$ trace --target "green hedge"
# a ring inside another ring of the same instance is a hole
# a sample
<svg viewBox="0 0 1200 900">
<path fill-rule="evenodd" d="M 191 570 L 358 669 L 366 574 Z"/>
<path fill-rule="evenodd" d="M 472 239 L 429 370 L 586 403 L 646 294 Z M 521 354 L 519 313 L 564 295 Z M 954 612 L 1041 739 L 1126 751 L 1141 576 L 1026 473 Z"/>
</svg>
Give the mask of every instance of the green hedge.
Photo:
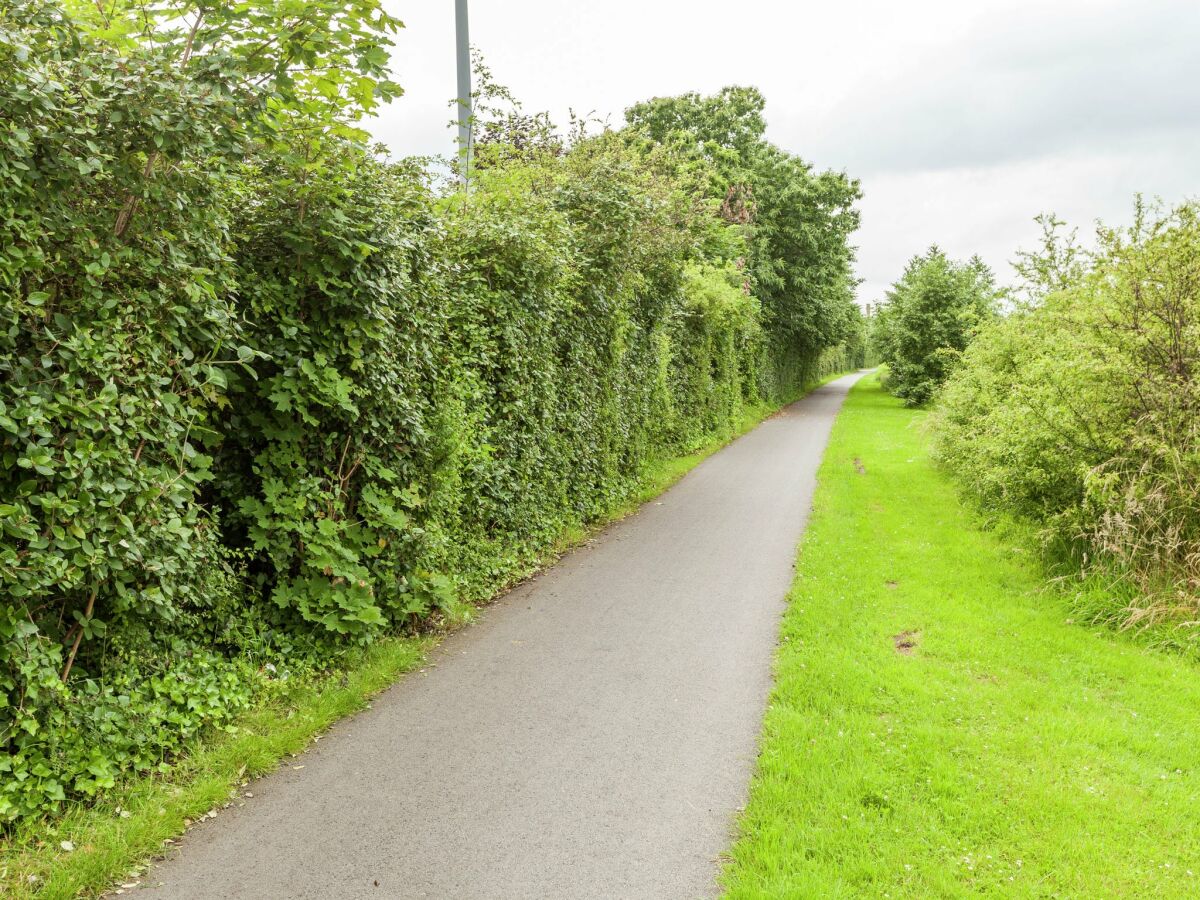
<svg viewBox="0 0 1200 900">
<path fill-rule="evenodd" d="M 482 156 L 471 193 L 436 188 L 421 165 L 387 162 L 328 126 L 315 137 L 258 139 L 230 128 L 264 112 L 235 89 L 225 56 L 184 73 L 161 49 L 108 45 L 46 5 L 0 16 L 0 244 L 0 642 L 0 822 L 40 813 L 111 786 L 119 774 L 161 768 L 202 728 L 222 725 L 279 679 L 328 666 L 342 648 L 391 632 L 427 627 L 464 602 L 489 596 L 569 527 L 595 519 L 629 496 L 650 464 L 729 433 L 747 404 L 783 402 L 814 377 L 861 364 L 861 322 L 846 310 L 849 255 L 844 238 L 824 277 L 831 285 L 822 340 L 760 307 L 753 272 L 765 266 L 751 220 L 729 221 L 703 186 L 716 178 L 711 166 L 633 131 L 609 132 L 537 154 Z M 812 222 L 826 213 L 800 190 L 789 202 Z M 813 268 L 810 256 L 776 260 L 777 270 Z"/>
<path fill-rule="evenodd" d="M 1058 271 L 1055 262 L 1073 259 L 1051 233 L 1045 256 L 1035 270 L 1049 275 L 1031 303 L 981 330 L 942 390 L 933 421 L 937 453 L 968 494 L 991 516 L 1011 516 L 1033 525 L 1042 536 L 1054 569 L 1093 576 L 1088 586 L 1101 585 L 1085 602 L 1095 616 L 1123 626 L 1167 623 L 1173 630 L 1170 643 L 1192 643 L 1200 602 L 1200 302 L 1200 206 L 1193 202 L 1171 211 L 1141 208 L 1128 231 L 1101 229 L 1098 251 L 1069 271 Z"/>
<path fill-rule="evenodd" d="M 163 53 L 152 48 L 128 57 L 99 51 L 51 5 L 17 4 L 0 13 L 0 475 L 0 817 L 10 819 L 110 785 L 118 768 L 151 768 L 199 726 L 233 714 L 246 697 L 235 669 L 197 639 L 200 631 L 242 592 L 221 557 L 213 514 L 196 500 L 199 487 L 210 475 L 211 414 L 224 393 L 225 355 L 235 354 L 237 327 L 225 208 L 204 199 L 227 192 L 235 145 L 222 139 L 237 107 L 213 72 L 186 79 Z M 157 145 L 167 160 L 184 148 L 208 164 L 163 165 L 154 191 L 141 191 L 148 162 L 140 148 Z M 121 221 L 136 206 L 138 227 L 122 231 Z"/>
</svg>

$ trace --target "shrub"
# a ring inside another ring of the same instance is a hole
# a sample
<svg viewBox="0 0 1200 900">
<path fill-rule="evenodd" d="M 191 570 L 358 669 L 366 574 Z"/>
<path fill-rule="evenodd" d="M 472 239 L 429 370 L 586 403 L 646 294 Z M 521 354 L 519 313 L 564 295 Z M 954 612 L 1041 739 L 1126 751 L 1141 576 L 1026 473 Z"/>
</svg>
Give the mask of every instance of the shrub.
<svg viewBox="0 0 1200 900">
<path fill-rule="evenodd" d="M 258 161 L 244 173 L 235 223 L 238 309 L 245 322 L 243 339 L 255 350 L 254 368 L 230 378 L 229 401 L 221 421 L 213 501 L 221 510 L 226 542 L 251 552 L 250 571 L 274 621 L 315 641 L 336 639 L 362 642 L 388 625 L 401 624 L 452 602 L 446 591 L 406 567 L 422 539 L 410 522 L 433 455 L 427 425 L 442 361 L 434 355 L 447 327 L 436 251 L 440 232 L 427 186 L 411 167 L 387 165 L 354 145 L 336 144 L 321 150 L 334 177 L 318 177 L 298 192 L 290 168 L 273 157 Z"/>
<path fill-rule="evenodd" d="M 83 712 L 62 682 L 101 675 L 100 647 L 119 660 L 170 654 L 169 643 L 211 602 L 206 571 L 218 563 L 211 516 L 193 501 L 210 468 L 203 445 L 214 402 L 223 394 L 225 357 L 236 346 L 237 326 L 228 299 L 230 276 L 225 216 L 208 198 L 224 190 L 227 156 L 236 150 L 223 125 L 237 111 L 217 72 L 184 77 L 158 48 L 121 57 L 92 42 L 49 6 L 15 6 L 0 21 L 0 107 L 6 111 L 0 158 L 0 221 L 4 222 L 0 265 L 0 513 L 5 537 L 0 546 L 0 634 L 8 657 L 0 675 L 0 740 L 8 751 L 0 797 L 0 819 L 27 812 L 71 789 L 89 793 L 103 780 L 92 748 L 90 773 L 58 765 L 55 753 L 40 747 L 43 729 L 71 730 Z M 163 168 L 151 182 L 138 152 L 158 138 Z"/>
<path fill-rule="evenodd" d="M 228 374 L 254 357 L 239 337 L 229 202 L 248 146 L 272 143 L 272 131 L 297 103 L 331 129 L 348 117 L 322 104 L 310 70 L 330 65 L 326 86 L 339 87 L 344 70 L 354 69 L 355 86 L 390 94 L 371 55 L 392 20 L 353 3 L 331 22 L 328 3 L 283 22 L 257 5 L 152 7 L 119 2 L 92 7 L 30 0 L 0 7 L 0 513 L 0 748 L 0 821 L 35 812 L 70 795 L 91 795 L 120 769 L 142 769 L 204 724 L 219 721 L 238 708 L 247 691 L 236 665 L 199 675 L 221 657 L 233 594 L 240 594 L 239 573 L 220 544 L 214 511 L 198 501 L 211 476 L 216 413 L 227 401 Z M 123 743 L 136 730 L 138 747 Z M 348 114 L 359 105 L 339 99 Z"/>
<path fill-rule="evenodd" d="M 720 434 L 758 390 L 746 382 L 758 363 L 751 299 L 704 268 L 686 265 L 705 220 L 665 169 L 614 133 L 578 142 L 567 154 L 478 172 L 469 199 L 458 195 L 445 201 L 445 254 L 453 280 L 448 359 L 439 428 L 453 448 L 433 476 L 436 487 L 418 523 L 431 538 L 427 567 L 453 574 L 467 596 L 484 596 L 566 527 L 601 515 L 626 496 L 652 461 Z M 701 286 L 732 291 L 711 298 Z"/>
<path fill-rule="evenodd" d="M 1200 300 L 1200 221 L 1195 203 L 1166 214 L 1140 214 L 1129 231 L 1101 230 L 1099 250 L 1090 266 L 1031 306 L 985 328 L 968 350 L 941 395 L 934 422 L 936 452 L 968 492 L 985 509 L 1036 523 L 1053 555 L 1087 571 L 1114 577 L 1124 588 L 1114 592 L 1115 614 L 1127 622 L 1194 615 L 1200 596 Z"/>
<path fill-rule="evenodd" d="M 669 339 L 674 387 L 671 406 L 666 419 L 673 432 L 675 447 L 684 448 L 703 440 L 707 435 L 723 433 L 734 427 L 746 402 L 760 399 L 758 372 L 764 350 L 759 303 L 746 289 L 744 274 L 732 265 L 722 267 L 692 265 L 686 270 L 683 291 L 683 304 Z"/>
</svg>

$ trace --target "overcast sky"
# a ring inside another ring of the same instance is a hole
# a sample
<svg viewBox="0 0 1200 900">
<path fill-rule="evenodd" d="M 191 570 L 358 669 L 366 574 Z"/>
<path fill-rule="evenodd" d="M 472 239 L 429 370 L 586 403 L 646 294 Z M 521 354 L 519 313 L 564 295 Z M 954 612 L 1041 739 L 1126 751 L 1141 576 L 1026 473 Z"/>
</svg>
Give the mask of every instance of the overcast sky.
<svg viewBox="0 0 1200 900">
<path fill-rule="evenodd" d="M 709 93 L 729 84 L 756 85 L 767 97 L 768 139 L 822 168 L 844 170 L 863 182 L 862 229 L 857 236 L 861 302 L 876 302 L 909 259 L 934 241 L 956 257 L 979 253 L 1007 282 L 1014 250 L 1036 241 L 1035 214 L 1052 210 L 1087 233 L 1095 220 L 1126 222 L 1136 191 L 1171 202 L 1200 197 L 1200 0 L 840 0 L 836 2 L 621 0 L 576 3 L 553 0 L 471 0 L 471 42 L 482 50 L 498 81 L 510 87 L 530 112 L 546 109 L 562 124 L 569 108 L 622 122 L 624 109 L 637 100 L 694 90 Z M 394 52 L 393 72 L 407 92 L 368 127 L 398 155 L 448 153 L 454 147 L 447 102 L 455 93 L 453 0 L 391 0 L 389 10 L 405 22 Z"/>
</svg>

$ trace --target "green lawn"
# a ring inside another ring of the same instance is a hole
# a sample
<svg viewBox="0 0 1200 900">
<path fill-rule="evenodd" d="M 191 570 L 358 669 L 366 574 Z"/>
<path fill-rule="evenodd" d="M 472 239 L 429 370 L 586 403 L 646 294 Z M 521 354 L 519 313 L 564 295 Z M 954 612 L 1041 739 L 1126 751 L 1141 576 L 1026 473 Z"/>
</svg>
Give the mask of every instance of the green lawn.
<svg viewBox="0 0 1200 900">
<path fill-rule="evenodd" d="M 730 897 L 1199 897 L 1200 877 L 1200 671 L 1187 659 L 1146 649 L 1114 633 L 1071 624 L 1065 601 L 1047 589 L 1031 555 L 978 527 L 944 476 L 931 466 L 921 428 L 923 416 L 884 394 L 873 377 L 854 389 L 832 435 L 783 630 L 758 770 L 723 881 Z"/>
</svg>

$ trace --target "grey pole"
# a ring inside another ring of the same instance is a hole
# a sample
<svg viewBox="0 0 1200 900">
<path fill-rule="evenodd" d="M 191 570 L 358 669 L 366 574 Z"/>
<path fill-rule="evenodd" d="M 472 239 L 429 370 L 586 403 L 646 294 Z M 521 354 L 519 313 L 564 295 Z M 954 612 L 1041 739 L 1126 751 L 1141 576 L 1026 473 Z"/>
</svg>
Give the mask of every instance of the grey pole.
<svg viewBox="0 0 1200 900">
<path fill-rule="evenodd" d="M 468 181 L 468 174 L 471 161 L 471 122 L 472 112 L 470 47 L 468 23 L 468 0 L 455 0 L 456 22 L 458 113 L 458 133 L 459 155 L 462 165 L 462 179 L 465 186 Z"/>
</svg>

